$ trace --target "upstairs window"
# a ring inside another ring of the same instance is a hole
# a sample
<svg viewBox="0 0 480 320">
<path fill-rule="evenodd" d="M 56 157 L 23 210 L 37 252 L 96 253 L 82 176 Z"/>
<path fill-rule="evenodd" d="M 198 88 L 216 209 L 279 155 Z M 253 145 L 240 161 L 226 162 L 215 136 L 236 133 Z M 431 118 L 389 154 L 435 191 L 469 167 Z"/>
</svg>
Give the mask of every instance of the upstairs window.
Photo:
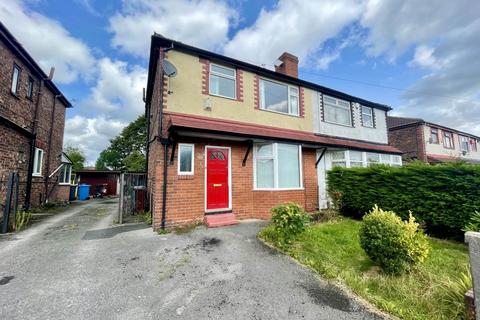
<svg viewBox="0 0 480 320">
<path fill-rule="evenodd" d="M 435 144 L 439 144 L 439 140 L 438 129 L 434 128 L 431 128 L 431 134 L 430 143 Z"/>
<path fill-rule="evenodd" d="M 11 88 L 11 92 L 15 95 L 17 95 L 18 91 L 20 76 L 20 69 L 15 63 L 13 67 L 12 79 Z"/>
<path fill-rule="evenodd" d="M 267 144 L 257 144 L 255 147 L 255 164 L 254 171 L 255 189 L 298 189 L 302 187 L 301 178 L 301 145 L 274 143 Z"/>
<path fill-rule="evenodd" d="M 263 79 L 260 79 L 260 105 L 261 109 L 277 112 L 298 116 L 299 114 L 299 91 L 298 87 L 288 85 L 276 82 Z"/>
<path fill-rule="evenodd" d="M 460 136 L 460 145 L 461 151 L 469 152 L 469 138 L 464 136 Z"/>
<path fill-rule="evenodd" d="M 444 131 L 444 135 L 443 144 L 445 148 L 453 149 L 454 148 L 453 139 L 453 134 L 450 132 L 448 132 Z"/>
<path fill-rule="evenodd" d="M 33 97 L 33 93 L 34 81 L 32 77 L 29 77 L 28 81 L 27 90 L 27 96 L 25 96 L 29 99 L 32 99 Z"/>
<path fill-rule="evenodd" d="M 373 110 L 371 107 L 361 106 L 361 112 L 362 124 L 364 127 L 368 127 L 372 128 L 374 127 L 373 114 Z"/>
<path fill-rule="evenodd" d="M 194 145 L 192 144 L 179 144 L 178 147 L 178 174 L 181 175 L 193 175 L 194 173 Z"/>
<path fill-rule="evenodd" d="M 41 176 L 42 174 L 43 160 L 44 152 L 42 149 L 36 148 L 35 147 L 34 162 L 34 163 L 32 175 L 35 176 Z"/>
<path fill-rule="evenodd" d="M 472 138 L 470 142 L 471 146 L 471 150 L 475 152 L 477 152 L 477 140 L 473 138 Z"/>
<path fill-rule="evenodd" d="M 213 95 L 232 99 L 236 99 L 236 70 L 234 69 L 221 66 L 214 64 L 210 64 L 209 87 L 209 91 L 210 95 Z"/>
<path fill-rule="evenodd" d="M 324 120 L 327 122 L 348 126 L 352 126 L 352 119 L 350 103 L 349 102 L 324 95 L 323 97 L 324 115 Z"/>
<path fill-rule="evenodd" d="M 65 164 L 67 163 L 63 164 L 59 174 L 59 183 L 65 185 L 66 185 L 70 184 L 71 180 L 71 174 L 72 166 L 69 164 Z"/>
</svg>

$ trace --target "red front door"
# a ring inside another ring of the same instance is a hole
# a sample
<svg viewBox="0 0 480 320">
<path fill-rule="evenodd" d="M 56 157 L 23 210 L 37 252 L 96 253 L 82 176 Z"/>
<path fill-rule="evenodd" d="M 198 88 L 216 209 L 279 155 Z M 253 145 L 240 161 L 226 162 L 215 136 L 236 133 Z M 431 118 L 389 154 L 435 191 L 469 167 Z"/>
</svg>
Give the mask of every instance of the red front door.
<svg viewBox="0 0 480 320">
<path fill-rule="evenodd" d="M 227 209 L 230 207 L 229 202 L 229 151 L 227 148 L 211 147 L 206 147 L 206 154 L 206 209 L 209 210 L 216 210 Z"/>
</svg>

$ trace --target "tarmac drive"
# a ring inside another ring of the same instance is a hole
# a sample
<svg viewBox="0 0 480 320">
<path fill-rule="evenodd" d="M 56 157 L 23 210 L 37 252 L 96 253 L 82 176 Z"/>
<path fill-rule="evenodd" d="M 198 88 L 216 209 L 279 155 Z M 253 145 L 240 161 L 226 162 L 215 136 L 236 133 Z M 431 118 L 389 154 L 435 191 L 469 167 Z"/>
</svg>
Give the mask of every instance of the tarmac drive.
<svg viewBox="0 0 480 320">
<path fill-rule="evenodd" d="M 118 204 L 116 199 L 99 200 L 95 199 L 76 206 L 11 237 L 0 240 L 0 319 L 382 319 L 366 307 L 340 290 L 315 276 L 312 272 L 262 244 L 255 236 L 265 222 L 260 221 L 247 221 L 234 226 L 211 229 L 202 226 L 185 235 L 158 235 L 146 224 L 140 223 L 121 225 L 113 225 Z"/>
</svg>

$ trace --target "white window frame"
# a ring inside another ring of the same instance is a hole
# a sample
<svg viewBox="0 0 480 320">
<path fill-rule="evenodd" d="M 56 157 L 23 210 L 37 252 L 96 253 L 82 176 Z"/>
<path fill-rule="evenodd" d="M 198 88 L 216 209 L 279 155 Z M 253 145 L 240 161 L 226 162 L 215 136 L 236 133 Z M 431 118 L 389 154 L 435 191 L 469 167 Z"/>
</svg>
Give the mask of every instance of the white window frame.
<svg viewBox="0 0 480 320">
<path fill-rule="evenodd" d="M 237 98 L 237 88 L 236 69 L 216 64 L 210 63 L 209 66 L 209 95 L 221 97 L 229 99 L 236 100 Z M 218 77 L 227 79 L 235 81 L 234 82 L 234 96 L 232 97 L 222 95 L 214 93 L 212 93 L 211 78 L 212 75 Z M 214 71 L 212 70 L 212 66 L 216 66 L 217 67 L 226 69 L 234 71 L 233 72 L 233 76 L 228 75 Z"/>
<path fill-rule="evenodd" d="M 32 172 L 32 176 L 41 177 L 42 175 L 43 166 L 44 150 L 39 148 L 35 148 L 33 171 Z M 40 160 L 40 163 L 39 170 L 37 170 L 38 164 Z"/>
<path fill-rule="evenodd" d="M 71 184 L 72 166 L 71 164 L 64 163 L 63 165 L 62 163 L 62 167 L 60 170 L 59 185 L 69 185 Z M 61 174 L 63 173 L 64 174 L 63 177 L 64 182 L 60 182 L 61 180 Z M 66 168 L 68 169 L 63 172 L 62 171 L 63 167 L 68 167 Z M 68 180 L 67 178 L 68 176 Z"/>
<path fill-rule="evenodd" d="M 353 127 L 351 102 L 331 96 L 323 94 L 322 98 L 323 116 L 325 122 L 338 125 L 349 127 Z M 328 107 L 347 110 L 348 108 L 349 114 L 349 124 L 340 123 L 335 121 L 327 120 L 326 116 L 326 112 L 327 104 L 328 104 Z M 336 100 L 335 106 L 330 103 L 325 103 L 325 97 Z M 340 101 L 347 103 L 348 103 L 348 107 L 340 105 L 339 102 Z"/>
<path fill-rule="evenodd" d="M 346 163 L 346 168 L 355 168 L 351 166 L 351 162 L 360 163 L 360 161 L 351 159 L 350 153 L 355 151 L 356 152 L 361 152 L 362 156 L 362 167 L 367 167 L 372 164 L 384 164 L 392 166 L 402 166 L 402 161 L 401 156 L 393 154 L 388 154 L 372 152 L 368 152 L 355 150 L 331 150 L 330 153 L 337 152 L 344 152 L 344 159 L 339 159 L 333 160 L 332 154 L 330 154 L 330 159 L 332 168 L 335 167 L 335 163 Z M 379 162 L 369 162 L 367 153 L 378 154 L 379 156 Z"/>
<path fill-rule="evenodd" d="M 260 78 L 259 81 L 259 88 L 260 108 L 261 110 L 271 112 L 287 115 L 299 117 L 300 115 L 300 101 L 299 97 L 300 89 L 299 87 L 276 81 L 270 79 Z M 261 84 L 266 81 L 285 86 L 287 87 L 287 104 L 288 112 L 283 112 L 274 110 L 266 109 L 265 102 L 265 86 Z M 291 97 L 296 98 L 297 104 L 297 113 L 292 113 Z M 297 93 L 292 95 L 291 89 L 295 89 Z"/>
<path fill-rule="evenodd" d="M 469 138 L 465 136 L 459 135 L 459 139 L 460 149 L 461 151 L 465 151 L 467 153 L 471 152 L 470 151 L 470 140 Z M 464 147 L 463 143 L 466 143 L 467 148 L 466 149 L 462 148 Z"/>
<path fill-rule="evenodd" d="M 34 87 L 34 81 L 33 77 L 29 76 L 28 78 L 27 87 L 27 93 L 26 97 L 29 99 L 33 99 Z"/>
<path fill-rule="evenodd" d="M 178 175 L 194 175 L 194 170 L 195 148 L 194 144 L 180 143 L 178 145 L 178 158 L 177 163 L 178 161 L 177 167 L 177 171 Z M 181 171 L 180 166 L 181 168 L 181 148 L 184 147 L 191 147 L 192 152 L 191 161 L 191 171 Z"/>
<path fill-rule="evenodd" d="M 372 107 L 365 106 L 361 105 L 360 108 L 361 109 L 362 125 L 364 127 L 370 128 L 374 128 L 374 111 Z M 365 116 L 366 116 L 370 117 L 371 121 L 371 125 L 366 125 L 365 122 Z M 369 110 L 370 112 L 369 114 L 364 112 L 364 109 Z"/>
<path fill-rule="evenodd" d="M 16 64 L 14 63 L 12 72 L 11 85 L 11 93 L 15 95 L 18 95 L 19 85 L 20 81 L 21 71 L 20 67 Z M 15 80 L 15 74 L 17 71 L 17 76 Z"/>
<path fill-rule="evenodd" d="M 303 190 L 303 172 L 302 153 L 302 149 L 301 145 L 298 145 L 299 167 L 299 187 L 287 188 L 279 188 L 278 185 L 279 180 L 278 173 L 278 144 L 289 144 L 287 143 L 266 142 L 254 144 L 253 151 L 253 163 L 254 161 L 253 170 L 253 189 L 256 191 L 266 191 L 299 190 Z M 257 168 L 257 159 L 273 159 L 273 188 L 257 188 L 257 174 L 256 176 Z M 258 156 L 256 147 L 260 144 L 272 144 L 272 156 Z"/>
<path fill-rule="evenodd" d="M 443 144 L 444 148 L 449 149 L 455 149 L 454 138 L 454 136 L 452 132 L 448 131 L 443 131 Z M 447 145 L 447 138 L 448 136 L 448 140 L 450 143 L 450 145 Z"/>
</svg>

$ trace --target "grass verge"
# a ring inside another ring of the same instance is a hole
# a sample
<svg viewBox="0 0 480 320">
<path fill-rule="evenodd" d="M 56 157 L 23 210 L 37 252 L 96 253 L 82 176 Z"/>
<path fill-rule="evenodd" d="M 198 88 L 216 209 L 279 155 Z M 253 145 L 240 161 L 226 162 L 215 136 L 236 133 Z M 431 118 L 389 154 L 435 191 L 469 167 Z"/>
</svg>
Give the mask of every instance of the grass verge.
<svg viewBox="0 0 480 320">
<path fill-rule="evenodd" d="M 338 221 L 316 224 L 310 227 L 290 244 L 285 245 L 271 226 L 262 230 L 259 235 L 262 239 L 275 246 L 327 278 L 339 281 L 347 285 L 354 292 L 379 308 L 403 319 L 462 319 L 464 315 L 462 293 L 456 295 L 451 293 L 457 290 L 463 290 L 464 286 L 458 284 L 465 281 L 465 273 L 468 273 L 468 254 L 466 245 L 438 239 L 429 238 L 432 248 L 431 254 L 424 263 L 408 274 L 400 276 L 390 276 L 383 273 L 366 255 L 360 246 L 358 235 L 361 222 L 348 219 L 343 219 Z"/>
</svg>

